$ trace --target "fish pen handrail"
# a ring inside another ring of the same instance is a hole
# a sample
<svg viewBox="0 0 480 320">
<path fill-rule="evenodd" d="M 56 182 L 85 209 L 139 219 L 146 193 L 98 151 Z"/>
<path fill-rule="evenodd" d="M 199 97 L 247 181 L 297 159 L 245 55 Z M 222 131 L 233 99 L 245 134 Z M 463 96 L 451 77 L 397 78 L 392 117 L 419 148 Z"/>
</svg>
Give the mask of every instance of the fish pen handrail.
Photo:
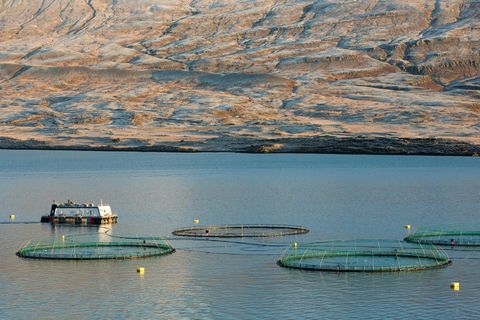
<svg viewBox="0 0 480 320">
<path fill-rule="evenodd" d="M 420 230 L 408 235 L 403 240 L 412 243 L 427 244 L 446 246 L 480 246 L 480 231 L 472 231 L 450 230 L 430 230 Z"/>
<path fill-rule="evenodd" d="M 239 237 L 237 238 L 246 237 L 269 237 L 293 235 L 304 234 L 309 232 L 309 229 L 303 226 L 280 224 L 232 224 L 228 225 L 220 225 L 198 226 L 185 227 L 176 229 L 171 233 L 176 236 L 193 237 L 207 237 L 230 238 Z"/>
<path fill-rule="evenodd" d="M 333 246 L 326 245 L 324 248 L 311 246 L 311 244 L 297 245 L 288 252 L 284 253 L 277 262 L 281 266 L 290 268 L 327 271 L 359 271 L 370 272 L 393 271 L 407 271 L 431 269 L 447 265 L 452 262 L 445 251 L 434 246 L 417 246 L 413 245 L 407 248 L 399 242 L 395 248 L 392 243 L 385 242 L 385 249 L 380 241 L 372 242 L 370 249 L 364 245 L 359 247 L 357 241 L 349 242 L 351 245 L 350 249 L 346 250 L 341 246 L 339 251 Z M 341 245 L 346 244 L 339 241 Z"/>
<path fill-rule="evenodd" d="M 155 242 L 137 241 L 103 242 L 65 242 L 59 243 L 55 241 L 52 243 L 46 243 L 38 242 L 27 245 L 18 250 L 17 255 L 26 258 L 50 259 L 67 260 L 83 260 L 106 259 L 127 259 L 156 256 L 172 253 L 176 250 L 172 246 L 166 243 Z M 108 248 L 114 248 L 114 250 L 108 250 Z M 144 249 L 140 252 L 138 248 Z"/>
</svg>

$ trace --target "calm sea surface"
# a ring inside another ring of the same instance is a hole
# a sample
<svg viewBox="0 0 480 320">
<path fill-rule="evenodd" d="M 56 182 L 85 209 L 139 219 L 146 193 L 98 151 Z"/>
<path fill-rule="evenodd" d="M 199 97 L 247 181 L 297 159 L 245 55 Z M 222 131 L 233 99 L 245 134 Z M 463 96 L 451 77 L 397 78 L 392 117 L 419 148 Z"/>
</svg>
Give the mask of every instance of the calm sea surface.
<svg viewBox="0 0 480 320">
<path fill-rule="evenodd" d="M 0 151 L 0 319 L 7 319 L 304 319 L 427 319 L 480 318 L 480 250 L 447 250 L 454 263 L 446 268 L 427 271 L 376 274 L 358 273 L 313 272 L 285 269 L 275 265 L 285 246 L 293 242 L 340 239 L 402 239 L 406 233 L 404 225 L 480 229 L 480 158 L 454 157 L 306 155 L 200 154 L 40 151 Z M 111 227 L 111 234 L 171 237 L 172 229 L 191 225 L 197 215 L 201 224 L 276 223 L 308 226 L 312 232 L 303 236 L 256 240 L 276 245 L 268 246 L 217 241 L 200 241 L 170 240 L 177 252 L 168 256 L 122 261 L 54 261 L 21 259 L 14 254 L 23 243 L 31 239 L 57 239 L 62 234 L 109 241 L 105 235 L 106 228 L 60 226 L 54 229 L 47 224 L 8 224 L 10 212 L 16 214 L 16 222 L 39 221 L 41 215 L 47 214 L 53 199 L 61 201 L 71 199 L 80 202 L 108 202 L 119 216 L 119 223 Z M 461 283 L 461 291 L 454 292 L 448 287 L 453 280 Z M 135 272 L 138 266 L 145 267 L 144 277 Z"/>
</svg>

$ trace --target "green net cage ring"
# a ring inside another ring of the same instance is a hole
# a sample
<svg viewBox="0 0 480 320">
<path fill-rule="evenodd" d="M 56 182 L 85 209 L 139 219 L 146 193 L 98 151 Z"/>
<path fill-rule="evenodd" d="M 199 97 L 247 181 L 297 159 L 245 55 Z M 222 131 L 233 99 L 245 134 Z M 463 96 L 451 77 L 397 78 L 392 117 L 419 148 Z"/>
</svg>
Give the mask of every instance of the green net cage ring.
<svg viewBox="0 0 480 320">
<path fill-rule="evenodd" d="M 173 235 L 185 237 L 204 237 L 227 238 L 258 237 L 272 237 L 303 234 L 310 232 L 308 228 L 301 226 L 273 224 L 270 225 L 266 224 L 234 224 L 232 225 L 222 225 L 200 226 L 188 227 L 176 229 L 172 232 Z"/>
<path fill-rule="evenodd" d="M 480 231 L 469 231 L 447 230 L 419 230 L 407 236 L 404 240 L 410 242 L 414 243 L 427 244 L 431 244 L 445 246 L 480 246 Z"/>
<path fill-rule="evenodd" d="M 281 267 L 309 270 L 325 271 L 348 272 L 391 272 L 424 270 L 442 267 L 452 263 L 445 251 L 432 245 L 423 245 L 411 244 L 399 241 L 383 240 L 352 240 L 350 241 L 332 241 L 292 245 L 282 257 L 277 262 Z"/>
<path fill-rule="evenodd" d="M 175 250 L 171 245 L 164 241 L 133 241 L 111 242 L 72 242 L 60 241 L 52 242 L 30 241 L 17 252 L 18 256 L 26 258 L 43 259 L 72 260 L 89 260 L 112 259 L 131 259 L 158 256 L 169 254 L 174 252 Z"/>
</svg>

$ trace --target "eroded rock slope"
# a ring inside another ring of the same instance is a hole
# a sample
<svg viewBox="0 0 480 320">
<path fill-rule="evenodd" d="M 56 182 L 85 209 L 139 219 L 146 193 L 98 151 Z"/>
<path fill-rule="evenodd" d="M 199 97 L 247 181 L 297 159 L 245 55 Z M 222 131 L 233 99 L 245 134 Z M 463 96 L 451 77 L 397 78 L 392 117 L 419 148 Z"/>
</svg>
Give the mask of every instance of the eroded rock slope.
<svg viewBox="0 0 480 320">
<path fill-rule="evenodd" d="M 389 153 L 475 154 L 480 152 L 480 2 L 476 0 L 428 0 L 272 1 L 68 0 L 0 0 L 0 146 L 12 148 L 133 148 L 149 150 L 358 152 Z"/>
</svg>

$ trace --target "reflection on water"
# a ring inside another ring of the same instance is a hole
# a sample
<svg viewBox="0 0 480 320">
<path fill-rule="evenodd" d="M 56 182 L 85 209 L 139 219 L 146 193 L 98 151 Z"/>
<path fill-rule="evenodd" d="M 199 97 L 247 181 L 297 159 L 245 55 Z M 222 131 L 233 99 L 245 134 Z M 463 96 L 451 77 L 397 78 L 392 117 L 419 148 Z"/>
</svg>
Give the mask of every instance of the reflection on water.
<svg viewBox="0 0 480 320">
<path fill-rule="evenodd" d="M 69 314 L 73 318 L 173 318 L 178 319 L 339 318 L 377 319 L 394 318 L 479 318 L 478 298 L 480 293 L 480 251 L 446 249 L 453 259 L 452 266 L 430 271 L 376 274 L 298 271 L 280 268 L 274 263 L 291 242 L 336 239 L 372 238 L 401 239 L 405 234 L 404 225 L 422 226 L 451 225 L 470 228 L 478 221 L 480 180 L 480 162 L 476 158 L 306 155 L 189 154 L 111 153 L 43 151 L 0 151 L 0 222 L 8 222 L 10 213 L 16 213 L 17 221 L 36 221 L 48 211 L 52 200 L 108 201 L 119 216 L 119 223 L 110 227 L 52 227 L 44 224 L 1 224 L 0 319 L 57 319 Z M 63 233 L 69 239 L 111 241 L 111 235 L 169 236 L 172 229 L 192 225 L 196 216 L 202 224 L 281 223 L 308 226 L 312 231 L 305 235 L 267 239 L 207 240 L 195 241 L 173 237 L 170 242 L 179 250 L 172 255 L 139 260 L 109 261 L 57 261 L 20 259 L 14 255 L 23 242 L 32 239 L 59 239 Z M 460 292 L 450 291 L 450 281 L 459 281 L 463 287 Z M 142 277 L 135 272 L 140 264 L 146 271 Z"/>
</svg>

